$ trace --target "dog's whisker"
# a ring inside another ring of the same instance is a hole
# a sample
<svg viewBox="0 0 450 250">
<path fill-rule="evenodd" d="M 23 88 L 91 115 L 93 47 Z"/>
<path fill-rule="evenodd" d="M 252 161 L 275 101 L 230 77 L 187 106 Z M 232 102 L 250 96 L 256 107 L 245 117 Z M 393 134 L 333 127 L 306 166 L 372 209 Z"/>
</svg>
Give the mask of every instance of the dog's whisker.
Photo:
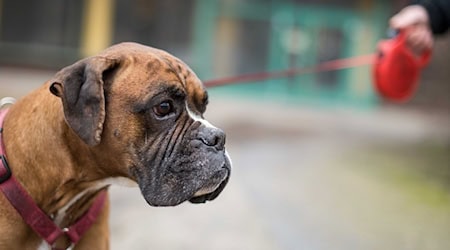
<svg viewBox="0 0 450 250">
<path fill-rule="evenodd" d="M 14 169 L 18 172 L 27 190 L 11 176 L 4 152 L 4 144 L 0 135 L 0 169 L 8 174 L 7 181 L 14 181 L 17 190 L 12 191 L 22 194 L 13 200 L 0 199 L 0 208 L 9 201 L 23 218 L 20 222 L 16 216 L 7 216 L 0 221 L 0 228 L 8 228 L 0 240 L 0 246 L 7 246 L 11 249 L 36 249 L 36 237 L 44 230 L 51 229 L 62 236 L 76 233 L 78 237 L 61 237 L 55 245 L 53 240 L 42 237 L 38 249 L 57 247 L 65 240 L 70 240 L 73 247 L 80 240 L 91 249 L 103 249 L 109 238 L 107 224 L 109 210 L 107 191 L 109 185 L 137 183 L 146 201 L 152 206 L 174 206 L 184 202 L 201 203 L 215 199 L 226 185 L 231 167 L 224 150 L 224 133 L 203 119 L 202 115 L 206 109 L 206 90 L 196 75 L 184 62 L 164 51 L 134 43 L 123 43 L 111 47 L 96 55 L 79 61 L 62 69 L 42 87 L 13 105 L 14 100 L 10 98 L 0 99 L 0 127 L 6 128 L 0 132 L 8 138 L 7 145 Z M 2 109 L 5 105 L 12 105 L 10 109 Z"/>
</svg>

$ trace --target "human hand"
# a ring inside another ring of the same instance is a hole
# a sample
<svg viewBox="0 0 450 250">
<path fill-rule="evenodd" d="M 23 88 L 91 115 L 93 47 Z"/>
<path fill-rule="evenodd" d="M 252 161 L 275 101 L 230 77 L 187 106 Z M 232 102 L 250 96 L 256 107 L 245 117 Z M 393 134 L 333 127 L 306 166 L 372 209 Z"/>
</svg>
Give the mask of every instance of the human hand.
<svg viewBox="0 0 450 250">
<path fill-rule="evenodd" d="M 404 30 L 406 33 L 406 37 L 407 45 L 412 49 L 415 54 L 421 54 L 425 50 L 432 50 L 434 41 L 432 32 L 429 23 L 429 19 L 427 11 L 422 6 L 418 5 L 411 5 L 403 9 L 397 14 L 393 16 L 390 20 L 390 28 L 397 30 Z"/>
</svg>

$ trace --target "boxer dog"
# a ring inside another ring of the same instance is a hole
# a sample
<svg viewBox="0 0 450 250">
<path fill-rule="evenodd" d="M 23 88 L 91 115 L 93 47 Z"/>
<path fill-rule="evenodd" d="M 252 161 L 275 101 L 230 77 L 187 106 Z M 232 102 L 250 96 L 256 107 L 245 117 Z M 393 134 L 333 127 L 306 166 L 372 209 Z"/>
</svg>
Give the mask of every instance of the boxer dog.
<svg viewBox="0 0 450 250">
<path fill-rule="evenodd" d="M 223 131 L 213 126 L 203 118 L 208 101 L 208 95 L 202 83 L 191 69 L 180 60 L 163 51 L 134 43 L 123 43 L 111 47 L 95 56 L 84 59 L 59 71 L 54 78 L 10 107 L 4 120 L 2 136 L 8 164 L 13 176 L 20 183 L 36 204 L 58 227 L 67 229 L 89 210 L 97 196 L 111 184 L 127 182 L 137 183 L 145 200 L 152 206 L 174 206 L 186 201 L 200 203 L 215 199 L 224 188 L 230 176 L 231 163 L 225 148 L 225 135 Z M 66 234 L 58 238 L 52 246 L 35 233 L 0 191 L 0 249 L 51 249 L 66 248 L 71 244 Z M 108 220 L 109 205 L 107 199 L 93 223 L 76 244 L 70 245 L 76 249 L 109 249 Z"/>
</svg>

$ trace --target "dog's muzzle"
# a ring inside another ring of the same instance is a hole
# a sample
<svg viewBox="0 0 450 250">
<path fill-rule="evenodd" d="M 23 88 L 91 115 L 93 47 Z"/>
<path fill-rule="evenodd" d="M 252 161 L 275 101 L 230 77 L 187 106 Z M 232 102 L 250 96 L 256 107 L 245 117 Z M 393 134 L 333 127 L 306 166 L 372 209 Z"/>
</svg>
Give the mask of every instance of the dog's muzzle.
<svg viewBox="0 0 450 250">
<path fill-rule="evenodd" d="M 207 201 L 214 200 L 223 190 L 227 184 L 229 180 L 231 171 L 231 163 L 228 156 L 227 157 L 228 164 L 224 164 L 222 171 L 225 171 L 225 176 L 222 181 L 214 186 L 211 186 L 204 188 L 201 189 L 195 193 L 193 198 L 189 199 L 190 202 L 196 204 L 200 203 L 204 203 Z"/>
</svg>

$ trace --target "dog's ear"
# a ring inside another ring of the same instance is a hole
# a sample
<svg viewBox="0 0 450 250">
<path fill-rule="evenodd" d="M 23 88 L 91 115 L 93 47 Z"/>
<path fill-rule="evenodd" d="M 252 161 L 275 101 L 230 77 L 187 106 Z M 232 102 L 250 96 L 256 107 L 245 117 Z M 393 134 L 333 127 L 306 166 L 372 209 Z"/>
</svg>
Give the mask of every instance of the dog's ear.
<svg viewBox="0 0 450 250">
<path fill-rule="evenodd" d="M 101 136 L 105 119 L 105 111 L 104 80 L 106 76 L 106 72 L 110 71 L 118 65 L 118 61 L 101 57 L 92 57 L 80 61 L 59 71 L 56 75 L 50 86 L 50 92 L 56 96 L 61 97 L 63 106 L 65 119 L 69 125 L 80 138 L 87 144 L 91 146 L 97 145 L 101 140 Z"/>
</svg>

